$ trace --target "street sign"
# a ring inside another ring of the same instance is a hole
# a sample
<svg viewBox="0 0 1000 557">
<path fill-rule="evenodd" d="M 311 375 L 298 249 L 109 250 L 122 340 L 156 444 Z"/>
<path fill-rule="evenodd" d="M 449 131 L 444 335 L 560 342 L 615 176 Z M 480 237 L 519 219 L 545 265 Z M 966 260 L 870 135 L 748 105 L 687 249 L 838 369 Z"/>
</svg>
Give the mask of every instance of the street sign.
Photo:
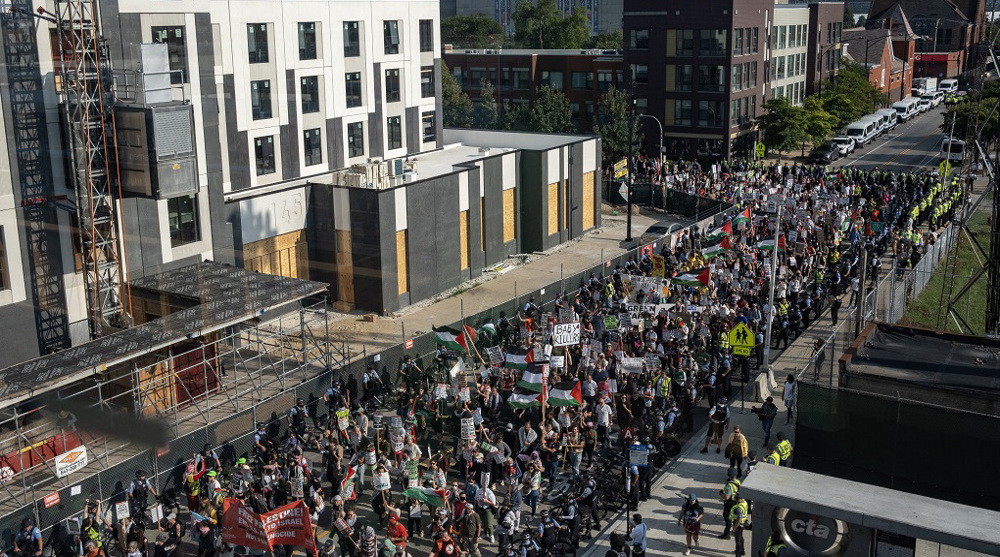
<svg viewBox="0 0 1000 557">
<path fill-rule="evenodd" d="M 635 466 L 644 467 L 648 465 L 648 459 L 649 449 L 648 445 L 634 444 L 630 446 L 630 465 Z"/>
<path fill-rule="evenodd" d="M 406 339 L 404 343 L 404 349 L 408 350 L 413 348 L 414 344 L 414 340 L 412 339 Z"/>
<path fill-rule="evenodd" d="M 766 152 L 766 148 L 764 144 L 760 142 L 756 144 L 755 148 L 755 152 L 757 157 L 764 157 Z"/>
<path fill-rule="evenodd" d="M 623 178 L 627 175 L 628 171 L 627 164 L 627 159 L 623 159 L 614 163 L 613 171 L 613 175 L 614 179 L 618 179 Z"/>
<path fill-rule="evenodd" d="M 755 346 L 755 338 L 753 333 L 745 324 L 741 322 L 731 329 L 728 334 L 729 343 L 733 350 L 734 354 L 744 356 L 749 356 L 752 350 Z"/>
<path fill-rule="evenodd" d="M 628 190 L 627 186 L 623 183 L 620 187 L 618 191 L 620 195 L 624 200 L 628 201 Z"/>
</svg>

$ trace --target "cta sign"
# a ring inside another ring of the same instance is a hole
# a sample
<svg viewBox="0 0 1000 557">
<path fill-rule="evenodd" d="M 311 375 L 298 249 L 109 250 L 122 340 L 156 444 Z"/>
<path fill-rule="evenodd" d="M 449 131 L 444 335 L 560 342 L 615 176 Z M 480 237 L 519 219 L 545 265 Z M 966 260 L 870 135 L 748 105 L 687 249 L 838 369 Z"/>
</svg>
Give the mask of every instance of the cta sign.
<svg viewBox="0 0 1000 557">
<path fill-rule="evenodd" d="M 800 552 L 813 556 L 826 556 L 835 557 L 843 554 L 849 542 L 849 531 L 847 523 L 818 515 L 785 508 L 776 508 L 775 513 L 775 524 L 782 539 L 794 550 L 792 554 Z"/>
</svg>

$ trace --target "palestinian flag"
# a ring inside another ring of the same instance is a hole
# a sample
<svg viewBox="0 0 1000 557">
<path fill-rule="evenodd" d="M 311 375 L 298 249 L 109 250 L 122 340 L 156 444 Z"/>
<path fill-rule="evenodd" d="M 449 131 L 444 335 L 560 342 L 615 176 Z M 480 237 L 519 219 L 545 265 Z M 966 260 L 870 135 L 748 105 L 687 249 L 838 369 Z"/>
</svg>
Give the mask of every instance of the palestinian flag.
<svg viewBox="0 0 1000 557">
<path fill-rule="evenodd" d="M 692 270 L 685 273 L 677 274 L 671 278 L 671 282 L 676 285 L 700 287 L 707 287 L 709 283 L 709 268 L 705 268 Z"/>
<path fill-rule="evenodd" d="M 709 259 L 723 254 L 732 249 L 730 238 L 727 236 L 722 238 L 721 242 L 715 245 L 702 249 L 703 258 Z"/>
<path fill-rule="evenodd" d="M 755 246 L 758 249 L 770 251 L 773 251 L 775 242 L 773 239 L 766 239 L 758 242 Z M 786 251 L 786 244 L 784 236 L 780 236 L 778 240 L 778 251 Z"/>
<path fill-rule="evenodd" d="M 583 401 L 581 385 L 579 380 L 558 383 L 548 391 L 547 402 L 552 406 L 582 406 Z"/>
<path fill-rule="evenodd" d="M 503 367 L 524 371 L 529 363 L 533 362 L 533 355 L 531 351 L 519 349 L 513 349 L 504 352 L 505 366 Z"/>
<path fill-rule="evenodd" d="M 751 212 L 749 207 L 746 208 L 730 222 L 737 224 L 750 221 L 751 219 Z"/>
<path fill-rule="evenodd" d="M 547 364 L 543 363 L 528 363 L 526 367 L 521 379 L 517 384 L 519 386 L 530 391 L 537 392 L 542 392 L 544 388 Z"/>
<path fill-rule="evenodd" d="M 721 227 L 715 230 L 708 233 L 706 237 L 706 241 L 710 243 L 715 243 L 723 238 L 732 235 L 732 226 L 731 222 L 727 222 Z"/>
<path fill-rule="evenodd" d="M 497 338 L 497 330 L 495 324 L 491 322 L 487 322 L 478 329 L 477 333 L 486 337 L 492 341 Z"/>
<path fill-rule="evenodd" d="M 467 325 L 463 327 L 464 333 L 447 327 L 433 328 L 436 338 L 437 343 L 451 350 L 468 352 L 472 344 L 476 341 L 477 335 L 476 331 L 471 327 Z"/>
<path fill-rule="evenodd" d="M 856 222 L 860 216 L 860 210 L 857 210 L 844 220 L 841 226 L 841 232 L 847 232 L 853 229 Z"/>
<path fill-rule="evenodd" d="M 540 406 L 541 393 L 513 392 L 507 400 L 509 406 L 514 409 L 522 409 L 536 406 Z"/>
<path fill-rule="evenodd" d="M 339 493 L 344 500 L 351 500 L 356 499 L 356 493 L 354 489 L 354 484 L 357 476 L 355 467 L 349 466 L 346 474 L 342 480 Z"/>
</svg>

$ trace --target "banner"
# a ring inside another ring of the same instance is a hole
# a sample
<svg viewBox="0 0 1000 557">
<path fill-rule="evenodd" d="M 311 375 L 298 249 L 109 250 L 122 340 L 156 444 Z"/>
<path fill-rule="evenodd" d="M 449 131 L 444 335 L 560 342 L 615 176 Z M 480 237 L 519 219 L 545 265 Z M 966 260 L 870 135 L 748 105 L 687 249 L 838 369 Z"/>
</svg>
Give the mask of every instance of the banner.
<svg viewBox="0 0 1000 557">
<path fill-rule="evenodd" d="M 77 470 L 84 468 L 88 463 L 88 455 L 85 447 L 81 446 L 63 453 L 55 457 L 56 469 L 56 473 L 57 477 L 62 478 L 72 473 Z"/>
<path fill-rule="evenodd" d="M 639 319 L 643 313 L 654 316 L 654 317 L 663 312 L 667 312 L 673 308 L 675 304 L 644 304 L 630 303 L 625 305 L 626 310 L 629 314 L 630 318 Z"/>
<path fill-rule="evenodd" d="M 577 344 L 580 340 L 581 325 L 578 323 L 573 323 L 557 324 L 553 326 L 552 341 L 554 346 L 564 346 Z"/>
<path fill-rule="evenodd" d="M 338 430 L 346 432 L 349 428 L 349 411 L 347 409 L 343 409 L 336 411 L 336 415 L 338 426 Z"/>
<path fill-rule="evenodd" d="M 260 515 L 248 509 L 240 499 L 225 498 L 222 525 L 222 537 L 224 542 L 233 545 L 239 545 L 264 551 L 272 551 L 275 545 L 289 545 L 303 547 L 315 554 L 314 536 L 308 508 L 304 501 L 297 501 Z"/>
</svg>

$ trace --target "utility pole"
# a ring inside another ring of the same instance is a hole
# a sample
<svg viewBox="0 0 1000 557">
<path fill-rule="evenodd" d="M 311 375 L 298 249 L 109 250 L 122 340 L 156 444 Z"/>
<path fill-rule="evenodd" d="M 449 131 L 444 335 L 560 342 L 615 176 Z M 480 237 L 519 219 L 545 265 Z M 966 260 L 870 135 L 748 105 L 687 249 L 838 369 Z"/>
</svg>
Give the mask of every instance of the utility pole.
<svg viewBox="0 0 1000 557">
<path fill-rule="evenodd" d="M 775 288 L 777 280 L 776 274 L 779 244 L 783 203 L 778 205 L 774 242 L 772 253 L 770 285 L 768 303 L 768 322 L 766 333 L 765 343 L 763 352 L 764 356 L 764 368 L 768 376 L 769 380 L 772 380 L 770 364 L 770 350 L 773 324 L 775 315 L 774 300 Z"/>
<path fill-rule="evenodd" d="M 629 95 L 629 128 L 628 151 L 626 164 L 627 172 L 626 180 L 627 194 L 627 232 L 625 242 L 631 242 L 633 238 L 632 233 L 632 210 L 633 182 L 633 137 L 634 131 L 635 109 L 634 82 L 630 80 Z"/>
</svg>

